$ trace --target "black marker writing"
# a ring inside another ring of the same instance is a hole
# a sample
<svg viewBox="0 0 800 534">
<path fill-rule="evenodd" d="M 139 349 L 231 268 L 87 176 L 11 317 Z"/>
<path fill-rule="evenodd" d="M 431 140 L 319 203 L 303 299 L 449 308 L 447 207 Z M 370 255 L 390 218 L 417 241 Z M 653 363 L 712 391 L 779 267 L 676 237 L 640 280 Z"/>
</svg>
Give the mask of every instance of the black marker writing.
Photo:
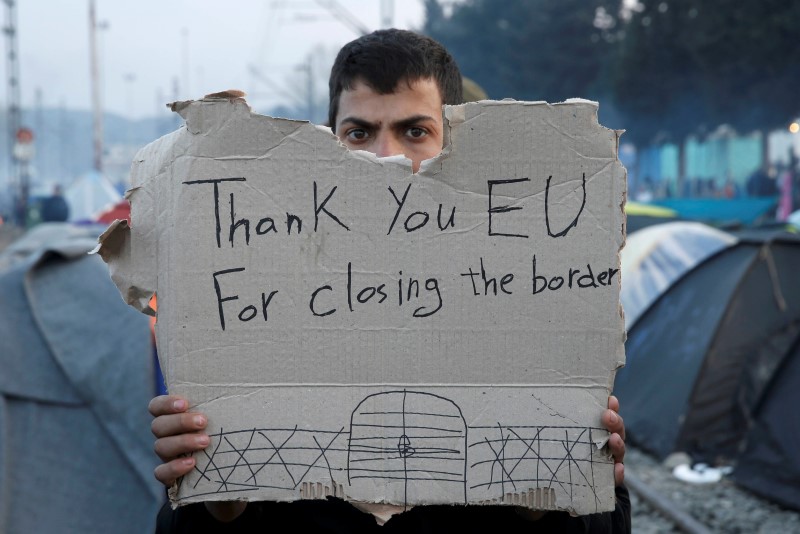
<svg viewBox="0 0 800 534">
<path fill-rule="evenodd" d="M 218 311 L 221 329 L 225 331 L 226 327 L 225 316 L 223 304 L 226 302 L 239 300 L 239 295 L 235 295 L 223 297 L 218 277 L 234 273 L 245 272 L 245 267 L 239 267 L 215 272 L 212 274 L 213 282 L 217 300 Z M 241 322 L 247 322 L 258 316 L 258 310 L 255 305 L 247 305 L 240 310 L 237 316 Z M 273 298 L 279 291 L 275 290 L 268 294 L 261 292 L 261 311 L 265 322 L 268 321 L 268 308 Z"/>
<path fill-rule="evenodd" d="M 405 218 L 403 225 L 407 233 L 413 232 L 426 226 L 430 219 L 430 214 L 426 211 L 419 210 L 413 212 Z M 391 234 L 394 227 L 404 208 L 412 184 L 409 183 L 404 192 L 402 198 L 399 199 L 392 187 L 387 187 L 397 205 L 394 216 L 390 225 L 387 235 Z M 448 220 L 443 223 L 442 213 L 444 206 L 440 203 L 438 206 L 437 219 L 438 228 L 442 231 L 449 227 L 455 227 L 455 215 L 456 207 L 452 207 Z"/>
<path fill-rule="evenodd" d="M 488 229 L 488 235 L 493 236 L 502 236 L 528 238 L 528 235 L 511 233 L 497 232 L 493 231 L 493 214 L 505 213 L 522 209 L 522 206 L 510 206 L 506 205 L 500 206 L 493 206 L 492 199 L 493 187 L 497 185 L 508 184 L 530 181 L 528 177 L 524 178 L 505 180 L 488 180 L 488 202 L 489 206 L 488 211 L 489 220 Z"/>
<path fill-rule="evenodd" d="M 585 173 L 583 173 L 582 180 L 582 190 L 583 196 L 581 205 L 574 219 L 565 229 L 558 233 L 554 234 L 551 230 L 549 216 L 549 194 L 552 175 L 548 177 L 546 184 L 545 197 L 545 216 L 547 231 L 549 236 L 554 238 L 559 237 L 566 236 L 569 230 L 577 225 L 580 215 L 581 215 L 586 203 L 586 178 Z"/>
<path fill-rule="evenodd" d="M 183 184 L 188 185 L 206 184 L 210 183 L 213 184 L 213 193 L 216 229 L 216 239 L 218 248 L 221 248 L 221 225 L 219 211 L 219 184 L 223 182 L 230 182 L 234 181 L 239 182 L 243 182 L 247 180 L 243 177 L 234 177 L 232 178 L 225 178 L 205 180 L 184 181 Z M 231 210 L 233 213 L 233 206 Z"/>
<path fill-rule="evenodd" d="M 349 227 L 344 224 L 341 220 L 325 208 L 326 203 L 329 201 L 335 192 L 338 186 L 333 187 L 321 204 L 318 203 L 318 196 L 317 183 L 315 180 L 313 183 L 314 209 L 315 218 L 314 231 L 316 232 L 318 228 L 319 218 L 319 214 L 323 212 L 345 229 L 349 231 Z"/>
<path fill-rule="evenodd" d="M 498 295 L 498 283 L 496 277 L 488 276 L 484 264 L 484 260 L 482 256 L 480 259 L 480 273 L 473 271 L 472 267 L 469 268 L 467 273 L 461 273 L 460 276 L 465 277 L 469 277 L 472 285 L 473 295 L 478 296 L 481 294 L 478 289 L 478 285 L 475 280 L 479 275 L 483 282 L 483 296 L 490 294 L 490 288 L 493 295 Z M 500 278 L 499 289 L 502 293 L 509 295 L 514 294 L 511 290 L 505 287 L 513 281 L 514 277 L 514 273 L 507 273 Z"/>
</svg>

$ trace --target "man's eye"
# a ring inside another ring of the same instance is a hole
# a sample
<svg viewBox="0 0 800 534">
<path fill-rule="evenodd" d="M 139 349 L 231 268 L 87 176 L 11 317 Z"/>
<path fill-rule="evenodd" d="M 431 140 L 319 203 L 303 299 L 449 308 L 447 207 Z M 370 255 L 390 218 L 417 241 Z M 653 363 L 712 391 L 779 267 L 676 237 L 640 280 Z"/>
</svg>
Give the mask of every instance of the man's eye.
<svg viewBox="0 0 800 534">
<path fill-rule="evenodd" d="M 407 130 L 406 134 L 410 137 L 418 139 L 424 137 L 429 134 L 425 129 L 418 127 L 412 127 Z"/>
<path fill-rule="evenodd" d="M 353 129 L 346 132 L 346 136 L 347 140 L 352 141 L 362 141 L 368 138 L 368 134 L 366 130 L 362 129 Z"/>
</svg>

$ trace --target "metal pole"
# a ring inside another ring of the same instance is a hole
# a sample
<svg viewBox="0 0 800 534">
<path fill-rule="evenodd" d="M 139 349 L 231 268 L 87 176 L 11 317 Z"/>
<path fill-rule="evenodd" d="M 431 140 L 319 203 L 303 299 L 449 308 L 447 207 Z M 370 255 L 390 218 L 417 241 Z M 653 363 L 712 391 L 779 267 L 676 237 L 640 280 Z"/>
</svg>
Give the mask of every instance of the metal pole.
<svg viewBox="0 0 800 534">
<path fill-rule="evenodd" d="M 190 86 L 190 69 L 189 46 L 189 29 L 185 27 L 181 29 L 182 41 L 182 56 L 181 60 L 182 66 L 182 97 L 187 100 L 192 98 Z"/>
<path fill-rule="evenodd" d="M 381 0 L 381 24 L 384 29 L 393 27 L 394 11 L 394 4 L 393 0 Z"/>
<path fill-rule="evenodd" d="M 307 81 L 308 103 L 308 121 L 314 122 L 315 105 L 314 104 L 314 84 L 312 62 L 312 56 L 313 55 L 309 54 L 306 67 L 307 71 Z"/>
<path fill-rule="evenodd" d="M 7 47 L 6 65 L 7 79 L 7 95 L 8 101 L 7 105 L 9 170 L 9 187 L 16 190 L 16 194 L 22 194 L 22 184 L 20 180 L 20 170 L 19 163 L 13 155 L 13 149 L 16 142 L 16 135 L 21 125 L 21 121 L 19 73 L 16 6 L 14 0 L 4 0 L 6 7 L 6 25 L 4 29 Z"/>
<path fill-rule="evenodd" d="M 95 5 L 95 0 L 89 0 L 90 65 L 91 73 L 91 88 L 93 115 L 93 128 L 94 168 L 98 173 L 102 173 L 103 137 L 103 114 L 99 83 L 99 70 L 96 39 L 97 27 Z"/>
</svg>

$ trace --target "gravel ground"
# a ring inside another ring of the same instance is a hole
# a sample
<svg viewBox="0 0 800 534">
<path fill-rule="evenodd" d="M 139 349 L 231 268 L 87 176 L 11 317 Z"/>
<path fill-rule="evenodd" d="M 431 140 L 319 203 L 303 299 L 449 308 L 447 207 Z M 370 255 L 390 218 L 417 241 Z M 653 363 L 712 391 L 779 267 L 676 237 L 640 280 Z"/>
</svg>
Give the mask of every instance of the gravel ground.
<svg viewBox="0 0 800 534">
<path fill-rule="evenodd" d="M 673 477 L 670 470 L 655 459 L 629 446 L 625 456 L 626 472 L 632 473 L 662 496 L 672 502 L 705 526 L 712 532 L 737 533 L 800 533 L 800 513 L 785 509 L 755 496 L 724 478 L 717 484 L 696 485 L 683 482 Z M 638 534 L 681 532 L 673 523 L 663 517 L 631 490 L 633 533 Z"/>
</svg>

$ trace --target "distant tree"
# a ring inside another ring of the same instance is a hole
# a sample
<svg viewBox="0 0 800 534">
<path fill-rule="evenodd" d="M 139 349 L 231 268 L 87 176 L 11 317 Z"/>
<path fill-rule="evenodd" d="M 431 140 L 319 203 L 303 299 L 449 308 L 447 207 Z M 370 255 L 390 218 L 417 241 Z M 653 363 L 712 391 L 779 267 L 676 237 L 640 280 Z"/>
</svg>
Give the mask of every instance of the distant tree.
<svg viewBox="0 0 800 534">
<path fill-rule="evenodd" d="M 626 25 L 618 63 L 614 70 L 613 92 L 619 109 L 625 117 L 629 137 L 644 143 L 666 135 L 678 142 L 692 132 L 726 123 L 743 132 L 759 129 L 767 130 L 783 125 L 800 111 L 800 101 L 797 97 L 800 80 L 800 2 L 780 0 L 642 0 Z"/>
<path fill-rule="evenodd" d="M 514 97 L 519 99 L 558 101 L 575 96 L 600 100 L 607 108 L 610 98 L 622 116 L 619 123 L 627 129 L 626 138 L 639 144 L 670 139 L 679 142 L 689 134 L 713 130 L 720 124 L 729 124 L 741 132 L 778 128 L 800 113 L 800 37 L 800 2 L 781 0 L 642 0 L 637 2 L 614 0 L 466 0 L 458 3 L 426 0 L 426 20 L 423 31 L 445 44 L 455 56 L 465 74 L 479 83 L 492 98 Z M 450 14 L 443 6 L 451 6 Z"/>
<path fill-rule="evenodd" d="M 512 97 L 518 99 L 558 102 L 571 97 L 598 98 L 608 93 L 610 80 L 607 74 L 615 58 L 618 0 L 505 0 L 501 2 L 485 0 L 468 0 L 452 5 L 452 12 L 447 17 L 441 3 L 434 0 L 426 0 L 426 21 L 423 31 L 443 43 L 456 58 L 464 74 L 479 83 L 492 98 Z"/>
</svg>

